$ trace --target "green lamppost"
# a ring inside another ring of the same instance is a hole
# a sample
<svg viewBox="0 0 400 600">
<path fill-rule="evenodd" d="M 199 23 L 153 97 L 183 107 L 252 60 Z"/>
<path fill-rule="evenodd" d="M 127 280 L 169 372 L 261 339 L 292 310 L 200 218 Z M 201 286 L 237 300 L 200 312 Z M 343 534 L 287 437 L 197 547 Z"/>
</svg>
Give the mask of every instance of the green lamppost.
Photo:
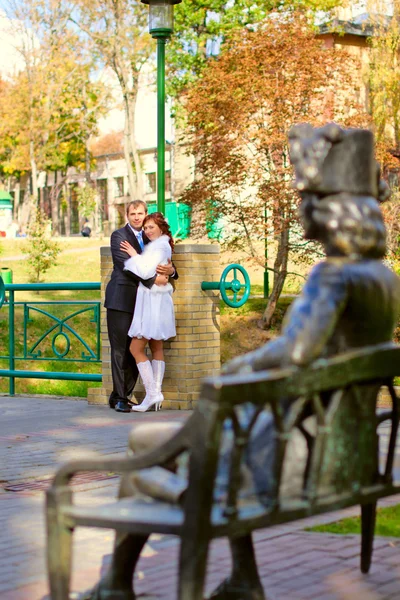
<svg viewBox="0 0 400 600">
<path fill-rule="evenodd" d="M 175 4 L 179 4 L 182 0 L 141 0 L 142 3 L 149 5 L 149 29 L 150 33 L 157 41 L 157 210 L 165 214 L 165 45 L 167 40 L 171 35 L 173 31 L 173 8 Z"/>
</svg>

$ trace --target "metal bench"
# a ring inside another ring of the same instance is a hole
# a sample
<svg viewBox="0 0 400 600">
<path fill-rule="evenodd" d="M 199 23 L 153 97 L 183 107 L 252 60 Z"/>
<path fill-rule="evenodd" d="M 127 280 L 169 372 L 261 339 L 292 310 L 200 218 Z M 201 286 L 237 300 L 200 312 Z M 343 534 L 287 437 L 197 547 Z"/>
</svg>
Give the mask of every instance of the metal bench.
<svg viewBox="0 0 400 600">
<path fill-rule="evenodd" d="M 47 494 L 48 564 L 52 600 L 67 600 L 69 592 L 73 530 L 78 527 L 106 528 L 143 537 L 153 533 L 177 535 L 180 539 L 178 600 L 202 600 L 208 550 L 211 540 L 219 537 L 238 538 L 259 529 L 354 505 L 360 505 L 362 521 L 361 569 L 365 574 L 370 568 L 375 522 L 376 503 L 380 499 L 400 492 L 400 485 L 392 480 L 400 403 L 393 386 L 393 377 L 400 374 L 400 348 L 388 343 L 345 353 L 328 360 L 319 359 L 308 368 L 293 367 L 244 375 L 223 376 L 205 380 L 199 402 L 193 414 L 173 437 L 155 450 L 146 454 L 116 459 L 82 460 L 70 462 L 59 469 Z M 119 472 L 126 475 L 135 471 L 166 465 L 186 451 L 189 455 L 188 484 L 181 502 L 176 503 L 132 497 L 114 500 L 103 506 L 78 507 L 73 504 L 70 482 L 74 475 L 83 471 Z M 273 413 L 277 444 L 271 474 L 274 485 L 267 502 L 255 495 L 242 499 L 240 493 L 242 461 L 257 415 L 267 407 Z M 282 475 L 287 459 L 288 444 L 296 429 L 307 440 L 307 459 L 304 466 L 301 493 L 296 497 L 285 497 L 282 492 Z M 232 439 L 226 496 L 223 501 L 215 502 L 214 491 L 221 443 L 226 421 L 231 423 Z M 390 420 L 391 432 L 383 467 L 380 463 L 377 427 L 385 420 Z M 377 398 L 382 385 L 388 386 L 392 402 L 390 410 L 376 412 Z M 244 429 L 236 412 L 246 403 L 254 405 L 254 416 Z M 314 415 L 316 427 L 314 434 L 305 431 L 302 420 L 305 413 Z M 289 408 L 284 412 L 282 398 L 290 399 Z"/>
</svg>

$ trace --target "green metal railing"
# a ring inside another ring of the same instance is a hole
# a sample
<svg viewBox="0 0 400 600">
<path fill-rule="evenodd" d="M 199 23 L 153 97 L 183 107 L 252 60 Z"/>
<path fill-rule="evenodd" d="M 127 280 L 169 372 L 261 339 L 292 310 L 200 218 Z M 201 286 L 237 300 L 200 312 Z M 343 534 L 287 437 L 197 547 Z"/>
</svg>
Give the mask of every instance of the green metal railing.
<svg viewBox="0 0 400 600">
<path fill-rule="evenodd" d="M 102 382 L 102 374 L 68 372 L 30 371 L 16 370 L 15 365 L 17 360 L 56 361 L 75 363 L 87 362 L 96 363 L 101 363 L 100 348 L 100 301 L 87 300 L 81 301 L 31 301 L 15 302 L 15 292 L 28 291 L 79 291 L 100 290 L 100 282 L 76 283 L 16 284 L 5 284 L 0 277 L 0 308 L 8 306 L 9 314 L 9 356 L 0 356 L 0 360 L 8 360 L 9 369 L 0 369 L 0 377 L 9 377 L 9 395 L 15 395 L 15 378 L 24 378 L 85 381 Z M 93 323 L 94 345 L 85 340 L 73 324 L 73 320 L 81 315 L 87 315 L 89 323 Z M 22 306 L 23 316 L 22 322 L 23 332 L 23 355 L 16 356 L 15 321 L 15 310 L 16 306 Z M 33 315 L 39 315 L 48 320 L 47 329 L 34 340 L 28 335 L 28 329 L 33 320 Z M 73 306 L 73 311 L 67 314 L 57 315 L 50 312 L 49 306 Z M 81 347 L 81 357 L 67 357 L 71 349 L 71 340 Z M 47 355 L 43 356 L 43 349 L 46 345 Z"/>
</svg>

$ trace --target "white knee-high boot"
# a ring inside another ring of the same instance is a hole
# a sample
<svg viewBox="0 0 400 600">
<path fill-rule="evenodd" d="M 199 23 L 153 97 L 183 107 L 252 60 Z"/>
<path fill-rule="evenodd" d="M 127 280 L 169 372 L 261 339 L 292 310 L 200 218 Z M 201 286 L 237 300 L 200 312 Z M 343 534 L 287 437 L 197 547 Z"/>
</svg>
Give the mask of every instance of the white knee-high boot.
<svg viewBox="0 0 400 600">
<path fill-rule="evenodd" d="M 155 389 L 157 394 L 159 398 L 159 402 L 155 409 L 158 409 L 161 407 L 161 404 L 164 399 L 161 389 L 165 371 L 165 362 L 158 360 L 152 360 L 152 364 L 154 380 Z"/>
<path fill-rule="evenodd" d="M 146 395 L 143 401 L 140 405 L 134 405 L 131 410 L 134 412 L 143 412 L 148 411 L 150 407 L 159 402 L 159 397 L 157 393 L 155 388 L 155 384 L 152 366 L 149 360 L 143 362 L 137 363 L 137 365 L 142 381 L 146 391 Z"/>
</svg>

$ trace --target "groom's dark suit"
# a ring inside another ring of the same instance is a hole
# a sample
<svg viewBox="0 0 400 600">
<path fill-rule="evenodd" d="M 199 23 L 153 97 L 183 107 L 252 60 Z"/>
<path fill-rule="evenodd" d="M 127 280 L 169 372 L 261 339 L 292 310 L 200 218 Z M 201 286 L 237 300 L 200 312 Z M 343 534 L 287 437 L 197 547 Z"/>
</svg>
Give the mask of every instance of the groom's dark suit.
<svg viewBox="0 0 400 600">
<path fill-rule="evenodd" d="M 107 286 L 105 297 L 105 306 L 107 310 L 107 323 L 108 333 L 111 349 L 111 362 L 113 389 L 109 399 L 110 407 L 114 407 L 118 403 L 117 408 L 128 410 L 127 402 L 129 394 L 133 391 L 138 375 L 138 370 L 134 359 L 129 350 L 130 339 L 127 335 L 132 319 L 134 311 L 138 286 L 140 279 L 129 271 L 124 271 L 124 263 L 129 256 L 119 248 L 122 241 L 128 241 L 140 255 L 142 251 L 140 245 L 130 226 L 127 224 L 112 233 L 110 243 L 113 262 L 113 269 L 110 281 Z M 155 280 L 155 277 L 142 282 L 146 287 L 151 287 Z M 146 236 L 142 233 L 144 243 L 148 243 Z"/>
</svg>

